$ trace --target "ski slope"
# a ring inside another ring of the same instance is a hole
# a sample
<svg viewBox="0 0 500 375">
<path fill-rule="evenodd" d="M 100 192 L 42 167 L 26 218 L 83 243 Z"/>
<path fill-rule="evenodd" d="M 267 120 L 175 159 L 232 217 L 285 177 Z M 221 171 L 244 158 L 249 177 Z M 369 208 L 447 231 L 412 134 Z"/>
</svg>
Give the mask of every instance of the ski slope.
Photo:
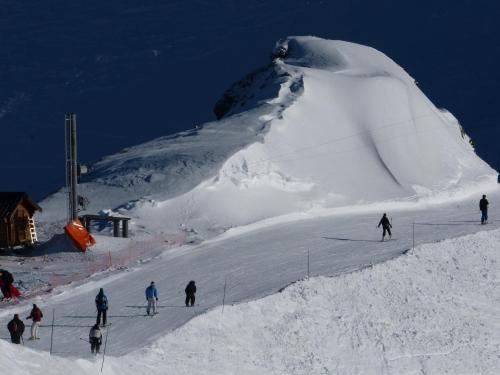
<svg viewBox="0 0 500 375">
<path fill-rule="evenodd" d="M 48 350 L 50 331 L 46 324 L 51 319 L 50 308 L 56 308 L 54 356 L 1 342 L 3 370 L 16 374 L 46 374 L 50 365 L 51 373 L 89 374 L 99 370 L 101 357 L 91 358 L 88 345 L 78 338 L 85 338 L 94 318 L 93 298 L 99 287 L 104 287 L 110 300 L 110 323 L 105 374 L 167 373 L 186 374 L 313 374 L 320 373 L 345 374 L 496 374 L 500 370 L 498 325 L 500 260 L 497 246 L 500 230 L 481 232 L 476 235 L 421 246 L 412 251 L 412 222 L 417 222 L 415 237 L 417 244 L 479 231 L 499 228 L 498 209 L 492 208 L 492 221 L 487 227 L 479 225 L 475 198 L 451 204 L 412 210 L 393 210 L 394 239 L 389 242 L 377 242 L 380 232 L 374 228 L 380 214 L 371 212 L 292 222 L 251 231 L 201 245 L 168 252 L 150 263 L 129 272 L 118 273 L 100 281 L 91 281 L 81 286 L 67 288 L 63 293 L 38 301 L 46 314 L 40 342 L 24 342 L 28 348 Z M 152 278 L 157 282 L 160 294 L 160 314 L 152 318 L 144 316 L 144 289 Z M 198 307 L 182 308 L 184 283 L 192 278 L 198 282 Z M 307 249 L 310 249 L 311 280 L 288 287 L 283 292 L 257 301 L 245 302 L 274 293 L 294 281 L 305 278 L 307 271 Z M 228 280 L 226 303 L 246 302 L 221 309 L 224 278 Z M 11 313 L 22 311 L 21 306 L 2 311 L 2 329 Z M 214 309 L 180 328 L 178 327 L 207 309 Z M 496 202 L 500 196 L 498 192 L 489 197 Z"/>
<path fill-rule="evenodd" d="M 107 350 L 112 355 L 123 355 L 150 344 L 167 333 L 179 327 L 197 315 L 222 304 L 224 284 L 227 279 L 227 294 L 224 301 L 228 304 L 251 300 L 272 294 L 307 275 L 307 253 L 310 252 L 310 274 L 326 276 L 339 275 L 396 257 L 412 247 L 413 222 L 421 223 L 415 227 L 415 243 L 426 243 L 475 232 L 484 229 L 479 223 L 477 195 L 464 200 L 446 204 L 399 209 L 394 204 L 389 214 L 393 219 L 394 237 L 391 241 L 380 243 L 380 229 L 375 228 L 381 215 L 381 205 L 364 211 L 272 224 L 245 231 L 241 228 L 220 238 L 197 245 L 167 250 L 160 256 L 132 269 L 118 272 L 102 280 L 92 280 L 77 286 L 71 286 L 55 295 L 37 300 L 46 313 L 41 340 L 35 343 L 27 342 L 27 346 L 35 345 L 37 349 L 48 350 L 50 343 L 47 325 L 51 317 L 51 308 L 56 310 L 56 323 L 54 351 L 60 355 L 81 357 L 89 355 L 87 344 L 78 338 L 87 336 L 88 327 L 95 321 L 94 298 L 99 288 L 104 287 L 110 301 L 109 320 L 112 324 L 113 335 Z M 160 297 L 160 314 L 153 318 L 145 317 L 145 303 L 144 290 L 152 279 L 158 286 Z M 186 309 L 183 305 L 185 284 L 193 278 L 198 286 L 197 306 Z M 21 306 L 2 310 L 0 327 L 1 337 L 6 337 L 5 323 Z M 488 229 L 496 228 L 500 222 L 494 219 L 499 211 L 493 203 Z M 500 196 L 498 192 L 489 199 L 494 203 Z"/>
<path fill-rule="evenodd" d="M 222 347 L 238 352 L 238 334 L 212 328 L 221 304 L 244 304 L 229 311 L 250 310 L 264 302 L 249 302 L 272 295 L 290 285 L 309 276 L 342 276 L 338 280 L 357 276 L 347 274 L 390 260 L 408 252 L 413 245 L 437 241 L 498 227 L 496 202 L 500 201 L 496 172 L 478 158 L 454 115 L 434 107 L 404 70 L 384 54 L 366 46 L 311 37 L 290 37 L 278 43 L 271 62 L 233 85 L 218 103 L 220 120 L 195 129 L 137 145 L 100 160 L 91 167 L 92 172 L 80 186 L 80 193 L 91 199 L 88 212 L 132 217 L 130 231 L 136 240 L 159 235 L 186 239 L 182 245 L 174 248 L 159 244 L 154 253 L 163 252 L 136 265 L 69 286 L 0 312 L 0 337 L 6 337 L 5 324 L 16 311 L 25 314 L 34 301 L 46 312 L 40 340 L 25 345 L 47 352 L 50 347 L 49 323 L 54 311 L 54 362 L 64 367 L 69 363 L 60 357 L 90 359 L 88 344 L 83 341 L 95 319 L 94 296 L 103 286 L 110 303 L 107 353 L 119 359 L 109 361 L 117 373 L 137 371 L 137 366 L 172 357 L 197 359 L 196 348 L 187 339 L 183 355 L 168 346 L 183 332 L 200 337 L 200 344 L 212 351 L 202 362 L 208 367 L 200 369 L 188 361 L 155 370 L 179 373 L 215 373 L 218 367 L 229 373 L 235 363 L 216 353 Z M 247 373 L 327 373 L 336 368 L 337 373 L 363 373 L 364 362 L 355 360 L 356 350 L 352 343 L 353 357 L 340 359 L 337 365 L 329 363 L 320 371 L 313 352 L 284 347 L 263 358 L 258 350 L 245 361 Z M 59 232 L 65 220 L 65 192 L 61 190 L 41 203 L 44 209 L 38 220 L 42 237 L 49 238 Z M 144 288 L 154 279 L 160 292 L 159 316 L 145 317 Z M 375 227 L 384 211 L 393 219 L 394 239 L 380 243 L 381 230 Z M 486 192 L 492 203 L 489 227 L 479 225 L 478 200 Z M 190 279 L 198 282 L 197 305 L 191 309 L 184 306 L 184 287 Z M 266 333 L 258 329 L 258 313 L 245 332 L 253 332 L 252 346 L 267 347 Z M 331 302 L 351 313 L 364 314 L 362 301 L 352 305 L 340 295 Z M 363 340 L 354 327 L 346 338 L 333 336 L 333 340 Z M 97 363 L 79 360 L 80 371 L 93 371 Z M 383 347 L 386 339 L 369 335 L 363 339 Z M 209 344 L 220 335 L 228 340 L 223 346 Z M 376 369 L 390 373 L 390 366 L 377 364 Z M 358 284 L 363 297 L 365 278 Z M 429 330 L 427 323 L 421 320 L 419 328 Z M 291 297 L 300 285 L 285 294 Z M 206 316 L 190 320 L 212 309 Z M 304 330 L 298 329 L 295 334 L 298 338 Z M 242 324 L 233 314 L 235 325 Z M 352 326 L 364 325 L 359 319 Z M 373 294 L 384 293 L 374 287 Z M 323 316 L 317 324 L 329 319 Z"/>
</svg>

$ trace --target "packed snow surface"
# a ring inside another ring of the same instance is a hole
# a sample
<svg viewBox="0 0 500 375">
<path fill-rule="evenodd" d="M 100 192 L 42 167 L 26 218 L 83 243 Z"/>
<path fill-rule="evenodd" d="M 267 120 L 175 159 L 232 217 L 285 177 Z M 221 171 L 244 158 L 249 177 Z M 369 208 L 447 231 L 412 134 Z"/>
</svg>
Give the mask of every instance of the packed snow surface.
<svg viewBox="0 0 500 375">
<path fill-rule="evenodd" d="M 0 311 L 0 337 L 7 337 L 6 324 L 14 313 L 27 314 L 32 302 L 38 303 L 47 315 L 41 329 L 41 340 L 25 342 L 27 346 L 48 351 L 50 347 L 50 326 L 52 311 L 55 310 L 55 326 L 53 352 L 65 356 L 89 356 L 88 345 L 80 339 L 95 321 L 94 298 L 99 288 L 104 287 L 110 302 L 109 321 L 113 323 L 113 338 L 107 346 L 108 355 L 119 356 L 147 346 L 170 331 L 180 327 L 195 316 L 222 304 L 224 286 L 227 282 L 225 303 L 239 303 L 260 298 L 277 292 L 284 287 L 304 278 L 310 270 L 310 276 L 334 276 L 388 260 L 405 252 L 415 244 L 426 243 L 477 232 L 486 228 L 479 223 L 477 197 L 444 204 L 402 208 L 400 203 L 377 205 L 370 211 L 365 210 L 335 213 L 328 216 L 284 218 L 229 230 L 223 235 L 199 244 L 173 248 L 160 237 L 160 241 L 131 242 L 123 249 L 123 240 L 107 237 L 108 241 L 99 241 L 99 246 L 113 250 L 103 258 L 115 267 L 118 256 L 128 257 L 130 249 L 145 251 L 136 262 L 132 259 L 110 273 L 99 273 L 88 279 L 87 273 L 80 274 L 82 269 L 101 270 L 99 249 L 92 249 L 85 255 L 68 252 L 48 254 L 48 262 L 20 262 L 18 257 L 11 260 L 7 268 L 15 273 L 17 285 L 27 285 L 32 278 L 53 272 L 56 279 L 60 277 L 73 284 L 65 286 L 51 280 L 52 293 L 39 295 L 12 305 L 3 305 Z M 161 292 L 159 303 L 160 319 L 145 318 L 144 289 L 153 279 Z M 382 208 L 387 211 L 393 225 L 393 239 L 380 243 L 381 228 L 376 228 Z M 196 280 L 198 287 L 197 306 L 185 310 L 183 290 L 189 280 Z M 500 207 L 494 203 L 500 201 L 499 191 L 488 195 L 491 202 L 489 230 L 499 228 L 500 222 L 494 219 L 500 214 Z M 82 282 L 80 277 L 75 279 L 75 273 L 84 277 L 86 281 Z"/>
<path fill-rule="evenodd" d="M 496 173 L 475 154 L 469 140 L 452 114 L 433 105 L 404 70 L 382 53 L 372 48 L 352 43 L 309 37 L 291 37 L 277 43 L 272 62 L 250 74 L 230 88 L 216 105 L 216 111 L 221 119 L 184 132 L 125 149 L 120 153 L 106 157 L 92 166 L 92 172 L 80 189 L 90 200 L 89 212 L 119 213 L 133 218 L 131 232 L 136 234 L 154 231 L 176 232 L 186 231 L 206 239 L 234 227 L 286 214 L 387 200 L 414 200 L 490 186 L 496 182 Z M 49 237 L 64 218 L 64 194 L 59 193 L 43 201 L 45 213 L 41 215 L 42 231 Z"/>
<path fill-rule="evenodd" d="M 398 374 L 498 374 L 500 370 L 500 330 L 500 291 L 498 284 L 500 277 L 500 255 L 497 244 L 500 240 L 500 229 L 421 246 L 395 259 L 333 278 L 319 277 L 295 283 L 277 294 L 255 301 L 217 308 L 193 319 L 179 329 L 161 338 L 151 345 L 122 357 L 107 357 L 104 367 L 104 374 L 310 374 Z M 71 360 L 0 341 L 2 356 L 0 364 L 6 374 L 93 374 L 100 370 L 101 358 Z M 148 318 L 144 324 L 162 319 L 161 315 L 152 319 Z M 108 340 L 113 340 L 113 327 Z"/>
</svg>

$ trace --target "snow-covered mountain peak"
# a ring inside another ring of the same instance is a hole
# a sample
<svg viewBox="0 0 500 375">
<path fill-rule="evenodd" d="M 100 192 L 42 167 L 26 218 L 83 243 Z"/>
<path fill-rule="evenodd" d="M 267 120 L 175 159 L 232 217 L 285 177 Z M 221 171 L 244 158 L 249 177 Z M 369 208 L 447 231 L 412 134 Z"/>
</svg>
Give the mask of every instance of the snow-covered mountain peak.
<svg viewBox="0 0 500 375">
<path fill-rule="evenodd" d="M 326 70 L 333 72 L 341 72 L 346 74 L 358 72 L 362 75 L 369 76 L 391 76 L 400 78 L 411 83 L 412 80 L 401 67 L 385 55 L 373 48 L 350 42 L 335 40 L 326 40 L 321 38 L 310 36 L 293 36 L 278 42 L 275 47 L 273 54 L 276 58 L 284 60 L 287 65 L 294 65 L 307 68 Z"/>
<path fill-rule="evenodd" d="M 349 62 L 339 49 L 333 46 L 347 45 L 356 46 L 351 43 L 325 40 L 320 38 L 312 37 L 302 37 L 289 37 L 277 43 L 275 48 L 274 55 L 285 60 L 290 65 L 294 65 L 311 68 L 336 70 L 340 70 L 348 66 Z"/>
<path fill-rule="evenodd" d="M 133 216 L 144 227 L 161 225 L 161 229 L 172 230 L 189 227 L 204 233 L 219 233 L 227 228 L 289 213 L 388 200 L 428 198 L 442 193 L 463 192 L 473 188 L 486 188 L 496 183 L 496 173 L 474 153 L 468 138 L 452 115 L 435 107 L 416 85 L 412 77 L 387 56 L 372 48 L 348 42 L 326 40 L 314 37 L 288 37 L 276 45 L 270 62 L 233 85 L 216 104 L 215 112 L 219 120 L 176 135 L 160 138 L 105 158 L 94 165 L 92 174 L 81 187 L 92 203 L 90 211 L 120 207 L 122 213 Z M 151 196 L 156 204 L 150 205 Z"/>
<path fill-rule="evenodd" d="M 436 108 L 422 93 L 408 74 L 388 57 L 372 48 L 341 41 L 330 41 L 312 37 L 290 37 L 278 43 L 274 53 L 275 63 L 289 74 L 288 84 L 282 84 L 278 102 L 292 91 L 296 93 L 294 101 L 280 116 L 272 120 L 262 143 L 257 143 L 235 154 L 222 169 L 223 174 L 235 182 L 243 174 L 247 179 L 264 181 L 266 176 L 278 175 L 289 181 L 300 181 L 310 186 L 313 200 L 321 196 L 320 201 L 331 196 L 352 202 L 417 195 L 424 191 L 429 192 L 457 187 L 461 184 L 474 181 L 480 177 L 492 176 L 494 172 L 474 154 L 468 139 L 456 121 L 451 121 L 450 116 Z M 371 189 L 365 188 L 368 181 Z M 311 204 L 310 198 L 303 201 Z"/>
</svg>

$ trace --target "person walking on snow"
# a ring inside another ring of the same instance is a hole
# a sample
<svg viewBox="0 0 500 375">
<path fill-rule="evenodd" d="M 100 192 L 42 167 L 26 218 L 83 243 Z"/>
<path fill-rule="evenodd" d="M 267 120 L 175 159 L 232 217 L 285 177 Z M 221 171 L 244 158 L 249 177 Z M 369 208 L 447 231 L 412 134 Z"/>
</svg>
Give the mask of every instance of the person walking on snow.
<svg viewBox="0 0 500 375">
<path fill-rule="evenodd" d="M 98 323 L 91 328 L 91 329 L 89 333 L 89 340 L 91 347 L 91 353 L 93 353 L 98 354 L 100 351 L 100 347 L 102 343 L 102 333 L 100 329 Z"/>
<path fill-rule="evenodd" d="M 32 319 L 33 322 L 31 326 L 31 337 L 28 339 L 32 340 L 39 339 L 38 335 L 38 331 L 43 314 L 41 310 L 36 306 L 38 305 L 34 304 L 30 314 L 26 319 Z"/>
<path fill-rule="evenodd" d="M 186 298 L 185 300 L 185 304 L 187 308 L 189 305 L 194 306 L 195 302 L 195 298 L 196 288 L 195 281 L 191 280 L 187 285 L 185 289 Z"/>
<path fill-rule="evenodd" d="M 147 315 L 150 315 L 150 311 L 152 310 L 153 315 L 156 314 L 156 303 L 158 300 L 158 295 L 157 290 L 155 286 L 155 284 L 152 280 L 151 285 L 147 287 L 145 291 L 146 299 L 148 303 L 147 308 Z"/>
<path fill-rule="evenodd" d="M 479 208 L 482 214 L 481 219 L 481 224 L 486 224 L 488 219 L 488 207 L 489 203 L 487 199 L 486 200 L 486 195 L 483 195 L 482 198 L 479 203 Z"/>
<path fill-rule="evenodd" d="M 102 315 L 103 326 L 106 326 L 107 322 L 107 320 L 108 300 L 103 291 L 103 288 L 100 288 L 99 292 L 95 299 L 95 303 L 97 310 L 97 318 L 96 323 L 99 327 L 100 324 L 101 318 Z"/>
<path fill-rule="evenodd" d="M 382 236 L 382 240 L 383 242 L 386 234 L 386 231 L 389 235 L 389 239 L 391 239 L 392 235 L 391 230 L 392 226 L 388 218 L 387 217 L 386 213 L 384 213 L 377 227 L 378 229 L 382 224 L 383 232 Z"/>
<path fill-rule="evenodd" d="M 11 342 L 15 344 L 20 344 L 25 328 L 25 326 L 23 322 L 19 319 L 19 315 L 15 314 L 13 319 L 8 323 L 7 327 L 9 332 L 11 336 Z"/>
</svg>

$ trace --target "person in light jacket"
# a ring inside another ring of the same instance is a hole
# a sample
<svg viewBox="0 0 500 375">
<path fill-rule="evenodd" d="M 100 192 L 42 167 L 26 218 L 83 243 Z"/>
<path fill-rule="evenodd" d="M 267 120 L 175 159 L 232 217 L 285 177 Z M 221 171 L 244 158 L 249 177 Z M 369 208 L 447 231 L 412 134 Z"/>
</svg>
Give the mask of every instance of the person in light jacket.
<svg viewBox="0 0 500 375">
<path fill-rule="evenodd" d="M 91 329 L 89 333 L 89 340 L 91 347 L 91 353 L 93 353 L 98 354 L 100 351 L 100 347 L 102 343 L 102 333 L 100 329 L 98 324 L 95 324 Z"/>
<path fill-rule="evenodd" d="M 151 310 L 153 315 L 157 313 L 156 309 L 157 309 L 156 303 L 158 300 L 158 293 L 153 280 L 145 290 L 145 294 L 148 305 L 147 306 L 147 315 L 150 315 Z"/>
</svg>

